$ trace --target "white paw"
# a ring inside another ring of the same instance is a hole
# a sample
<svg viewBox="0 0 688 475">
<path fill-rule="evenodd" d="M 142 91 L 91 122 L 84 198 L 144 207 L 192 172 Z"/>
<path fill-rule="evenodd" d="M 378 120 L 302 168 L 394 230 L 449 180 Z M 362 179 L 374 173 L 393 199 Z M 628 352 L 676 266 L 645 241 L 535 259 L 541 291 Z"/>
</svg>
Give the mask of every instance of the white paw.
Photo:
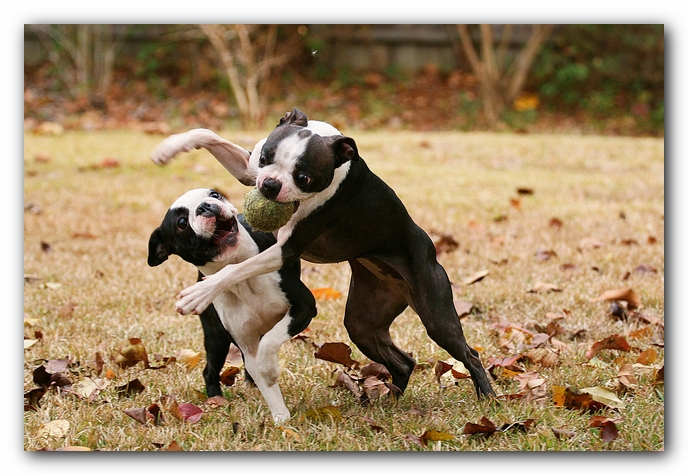
<svg viewBox="0 0 688 475">
<path fill-rule="evenodd" d="M 283 422 L 289 419 L 291 416 L 288 410 L 285 412 L 279 412 L 273 413 L 273 418 L 274 422 L 278 424 Z"/>
<path fill-rule="evenodd" d="M 175 305 L 175 310 L 182 315 L 199 314 L 203 312 L 212 302 L 216 296 L 215 287 L 216 286 L 206 280 L 198 282 L 191 286 L 181 291 L 177 296 L 178 300 Z"/>
<path fill-rule="evenodd" d="M 164 165 L 168 163 L 180 152 L 188 152 L 194 148 L 193 143 L 190 143 L 189 139 L 189 135 L 185 133 L 172 135 L 162 141 L 154 150 L 151 155 L 151 158 L 154 163 L 158 165 Z"/>
</svg>

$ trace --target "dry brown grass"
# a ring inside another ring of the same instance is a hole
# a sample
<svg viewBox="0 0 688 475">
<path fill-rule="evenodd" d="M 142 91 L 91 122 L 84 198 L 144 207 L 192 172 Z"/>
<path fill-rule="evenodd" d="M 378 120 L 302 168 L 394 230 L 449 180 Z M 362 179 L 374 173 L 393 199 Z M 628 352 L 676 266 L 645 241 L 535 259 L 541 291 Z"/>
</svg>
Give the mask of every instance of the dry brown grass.
<svg viewBox="0 0 688 475">
<path fill-rule="evenodd" d="M 91 402 L 52 389 L 42 398 L 39 410 L 24 412 L 24 450 L 76 446 L 119 451 L 154 450 L 176 441 L 186 450 L 364 450 L 641 451 L 662 449 L 664 441 L 664 394 L 652 384 L 655 369 L 664 363 L 662 328 L 637 321 L 619 322 L 609 316 L 609 302 L 589 302 L 606 290 L 630 286 L 641 299 L 643 315 L 664 319 L 664 160 L 662 139 L 443 133 L 364 133 L 354 135 L 363 158 L 400 196 L 423 229 L 451 234 L 460 244 L 457 251 L 439 256 L 455 286 L 455 298 L 472 302 L 481 312 L 462 319 L 469 344 L 480 348 L 483 360 L 514 354 L 500 347 L 501 334 L 493 327 L 496 322 L 509 322 L 531 329 L 548 321 L 547 314 L 568 312 L 561 323 L 565 331 L 559 338 L 568 345 L 558 366 L 547 368 L 526 362 L 526 369 L 539 372 L 548 384 L 581 388 L 613 383 L 622 359 L 632 363 L 638 354 L 607 350 L 598 355 L 606 367 L 586 367 L 585 351 L 596 341 L 617 332 L 639 349 L 655 348 L 660 355 L 652 368 L 636 368 L 638 388 L 620 395 L 626 406 L 617 414 L 619 435 L 614 442 L 603 442 L 597 429 L 588 428 L 590 415 L 555 406 L 550 399 L 541 403 L 504 400 L 499 403 L 476 400 L 470 380 L 441 390 L 431 370 L 416 371 L 403 398 L 395 402 L 384 398 L 363 408 L 348 391 L 332 388 L 334 364 L 315 359 L 310 343 L 296 340 L 283 345 L 281 386 L 294 418 L 276 428 L 258 391 L 241 382 L 224 390 L 230 405 L 208 410 L 197 424 L 182 423 L 167 414 L 164 426 L 140 425 L 122 411 L 161 402 L 162 395 L 173 394 L 179 402 L 203 403 L 202 362 L 192 369 L 176 363 L 163 370 L 120 369 L 108 359 L 132 337 L 141 338 L 150 355 L 172 356 L 185 347 L 202 353 L 202 332 L 197 318 L 174 313 L 174 295 L 196 279 L 193 267 L 175 258 L 155 269 L 146 266 L 147 240 L 173 199 L 193 187 L 217 187 L 240 207 L 245 190 L 204 151 L 190 153 L 166 168 L 156 168 L 147 156 L 161 138 L 130 132 L 71 132 L 58 136 L 25 136 L 24 200 L 34 207 L 24 212 L 24 273 L 39 278 L 24 285 L 25 338 L 42 331 L 42 340 L 24 352 L 24 391 L 33 390 L 32 371 L 46 360 L 68 357 L 78 363 L 71 378 L 87 375 L 98 351 L 115 375 L 109 386 Z M 303 279 L 310 288 L 331 287 L 345 294 L 341 299 L 319 302 L 319 315 L 310 326 L 310 342 L 349 341 L 341 323 L 349 275 L 347 265 L 304 265 Z M 446 359 L 448 355 L 428 339 L 416 315 L 407 309 L 392 327 L 394 340 L 421 363 Z M 525 433 L 500 433 L 486 439 L 461 435 L 467 422 L 478 422 L 484 415 L 498 425 L 533 418 L 537 425 Z M 452 434 L 455 438 L 421 447 L 406 438 L 432 429 Z M 114 388 L 138 377 L 147 389 L 133 397 L 119 397 Z M 343 417 L 320 420 L 304 417 L 307 410 L 337 405 Z M 68 420 L 70 429 L 58 437 L 38 435 L 53 420 Z M 241 132 L 223 134 L 247 148 L 261 135 Z M 517 384 L 510 378 L 497 378 L 494 388 L 501 394 L 515 393 Z M 558 284 L 562 292 L 529 293 L 535 282 Z M 486 278 L 474 284 L 463 284 L 465 278 L 480 270 L 490 271 Z M 554 427 L 575 431 L 574 437 L 558 440 L 552 433 Z M 600 248 L 579 249 L 584 238 L 598 239 Z M 639 274 L 633 270 L 642 263 L 656 268 L 656 274 Z M 557 256 L 545 261 L 535 258 L 538 250 L 553 250 Z M 60 309 L 69 302 L 76 304 L 73 315 L 60 316 Z M 102 168 L 105 158 L 118 160 L 120 167 Z M 632 332 L 648 326 L 648 334 L 633 339 Z M 582 340 L 569 339 L 574 331 L 587 330 Z M 531 188 L 532 195 L 519 195 L 516 188 Z M 550 219 L 559 218 L 564 226 L 551 227 Z M 354 346 L 353 358 L 366 361 Z M 564 263 L 575 264 L 575 269 L 561 270 Z"/>
</svg>

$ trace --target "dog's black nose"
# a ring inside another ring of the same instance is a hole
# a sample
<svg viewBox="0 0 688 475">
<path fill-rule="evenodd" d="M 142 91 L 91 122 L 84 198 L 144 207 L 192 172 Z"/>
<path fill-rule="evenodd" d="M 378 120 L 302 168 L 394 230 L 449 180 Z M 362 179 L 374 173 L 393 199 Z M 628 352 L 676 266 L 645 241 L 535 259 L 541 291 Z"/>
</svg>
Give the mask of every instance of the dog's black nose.
<svg viewBox="0 0 688 475">
<path fill-rule="evenodd" d="M 263 182 L 260 190 L 263 194 L 265 196 L 269 199 L 275 199 L 279 193 L 282 185 L 280 181 L 270 178 L 266 178 Z"/>
<path fill-rule="evenodd" d="M 216 204 L 203 202 L 197 207 L 196 212 L 196 216 L 203 215 L 207 217 L 215 216 L 219 212 L 219 208 Z"/>
</svg>

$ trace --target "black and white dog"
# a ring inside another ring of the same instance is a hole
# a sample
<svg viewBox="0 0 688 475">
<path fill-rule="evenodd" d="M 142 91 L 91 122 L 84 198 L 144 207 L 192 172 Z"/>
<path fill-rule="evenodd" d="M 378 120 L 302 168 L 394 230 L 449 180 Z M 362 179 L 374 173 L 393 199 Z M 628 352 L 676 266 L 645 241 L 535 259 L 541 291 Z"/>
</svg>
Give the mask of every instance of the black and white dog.
<svg viewBox="0 0 688 475">
<path fill-rule="evenodd" d="M 219 377 L 231 343 L 235 343 L 242 352 L 247 372 L 263 395 L 275 421 L 280 422 L 290 417 L 278 384 L 279 371 L 278 352 L 282 344 L 305 329 L 316 314 L 315 298 L 300 279 L 300 262 L 297 258 L 277 271 L 259 274 L 217 291 L 212 300 L 200 313 L 204 336 L 207 363 L 203 373 L 208 397 L 221 395 Z M 209 189 L 196 189 L 187 192 L 175 201 L 167 212 L 160 226 L 152 232 L 149 242 L 148 265 L 157 267 L 173 254 L 198 267 L 199 277 L 215 275 L 227 266 L 243 262 L 255 256 L 276 243 L 274 235 L 253 230 L 230 202 L 219 192 Z"/>
<path fill-rule="evenodd" d="M 153 151 L 152 158 L 157 165 L 167 163 L 179 152 L 204 147 L 237 179 L 247 185 L 255 184 L 266 197 L 281 202 L 298 202 L 298 207 L 290 221 L 277 231 L 277 244 L 240 263 L 229 265 L 180 292 L 176 308 L 182 314 L 202 312 L 219 294 L 243 281 L 290 266 L 301 258 L 318 263 L 349 262 L 352 272 L 344 322 L 352 342 L 370 359 L 385 365 L 392 375 L 393 383 L 403 391 L 415 366 L 413 358 L 395 346 L 389 334 L 390 324 L 407 306 L 411 306 L 420 317 L 431 339 L 464 364 L 470 373 L 478 396 L 494 395 L 478 353 L 466 343 L 461 324 L 454 306 L 451 285 L 445 270 L 436 260 L 436 253 L 432 240 L 412 219 L 403 204 L 391 188 L 370 170 L 360 156 L 355 142 L 327 123 L 309 120 L 305 114 L 295 108 L 281 119 L 277 127 L 250 152 L 205 129 L 196 129 L 168 137 Z"/>
</svg>

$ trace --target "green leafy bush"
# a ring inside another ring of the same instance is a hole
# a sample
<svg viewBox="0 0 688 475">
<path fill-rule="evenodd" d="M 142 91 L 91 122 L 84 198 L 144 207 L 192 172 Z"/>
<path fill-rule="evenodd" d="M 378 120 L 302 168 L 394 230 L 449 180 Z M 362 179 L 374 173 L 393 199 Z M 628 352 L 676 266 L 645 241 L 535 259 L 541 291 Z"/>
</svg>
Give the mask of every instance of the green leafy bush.
<svg viewBox="0 0 688 475">
<path fill-rule="evenodd" d="M 565 111 L 572 113 L 580 110 L 594 114 L 600 118 L 618 116 L 620 112 L 632 117 L 638 125 L 643 125 L 648 128 L 663 128 L 664 115 L 664 25 L 619 25 L 564 25 L 559 27 L 548 44 L 543 48 L 534 66 L 531 82 L 532 89 L 537 89 L 544 104 L 551 110 Z"/>
</svg>

